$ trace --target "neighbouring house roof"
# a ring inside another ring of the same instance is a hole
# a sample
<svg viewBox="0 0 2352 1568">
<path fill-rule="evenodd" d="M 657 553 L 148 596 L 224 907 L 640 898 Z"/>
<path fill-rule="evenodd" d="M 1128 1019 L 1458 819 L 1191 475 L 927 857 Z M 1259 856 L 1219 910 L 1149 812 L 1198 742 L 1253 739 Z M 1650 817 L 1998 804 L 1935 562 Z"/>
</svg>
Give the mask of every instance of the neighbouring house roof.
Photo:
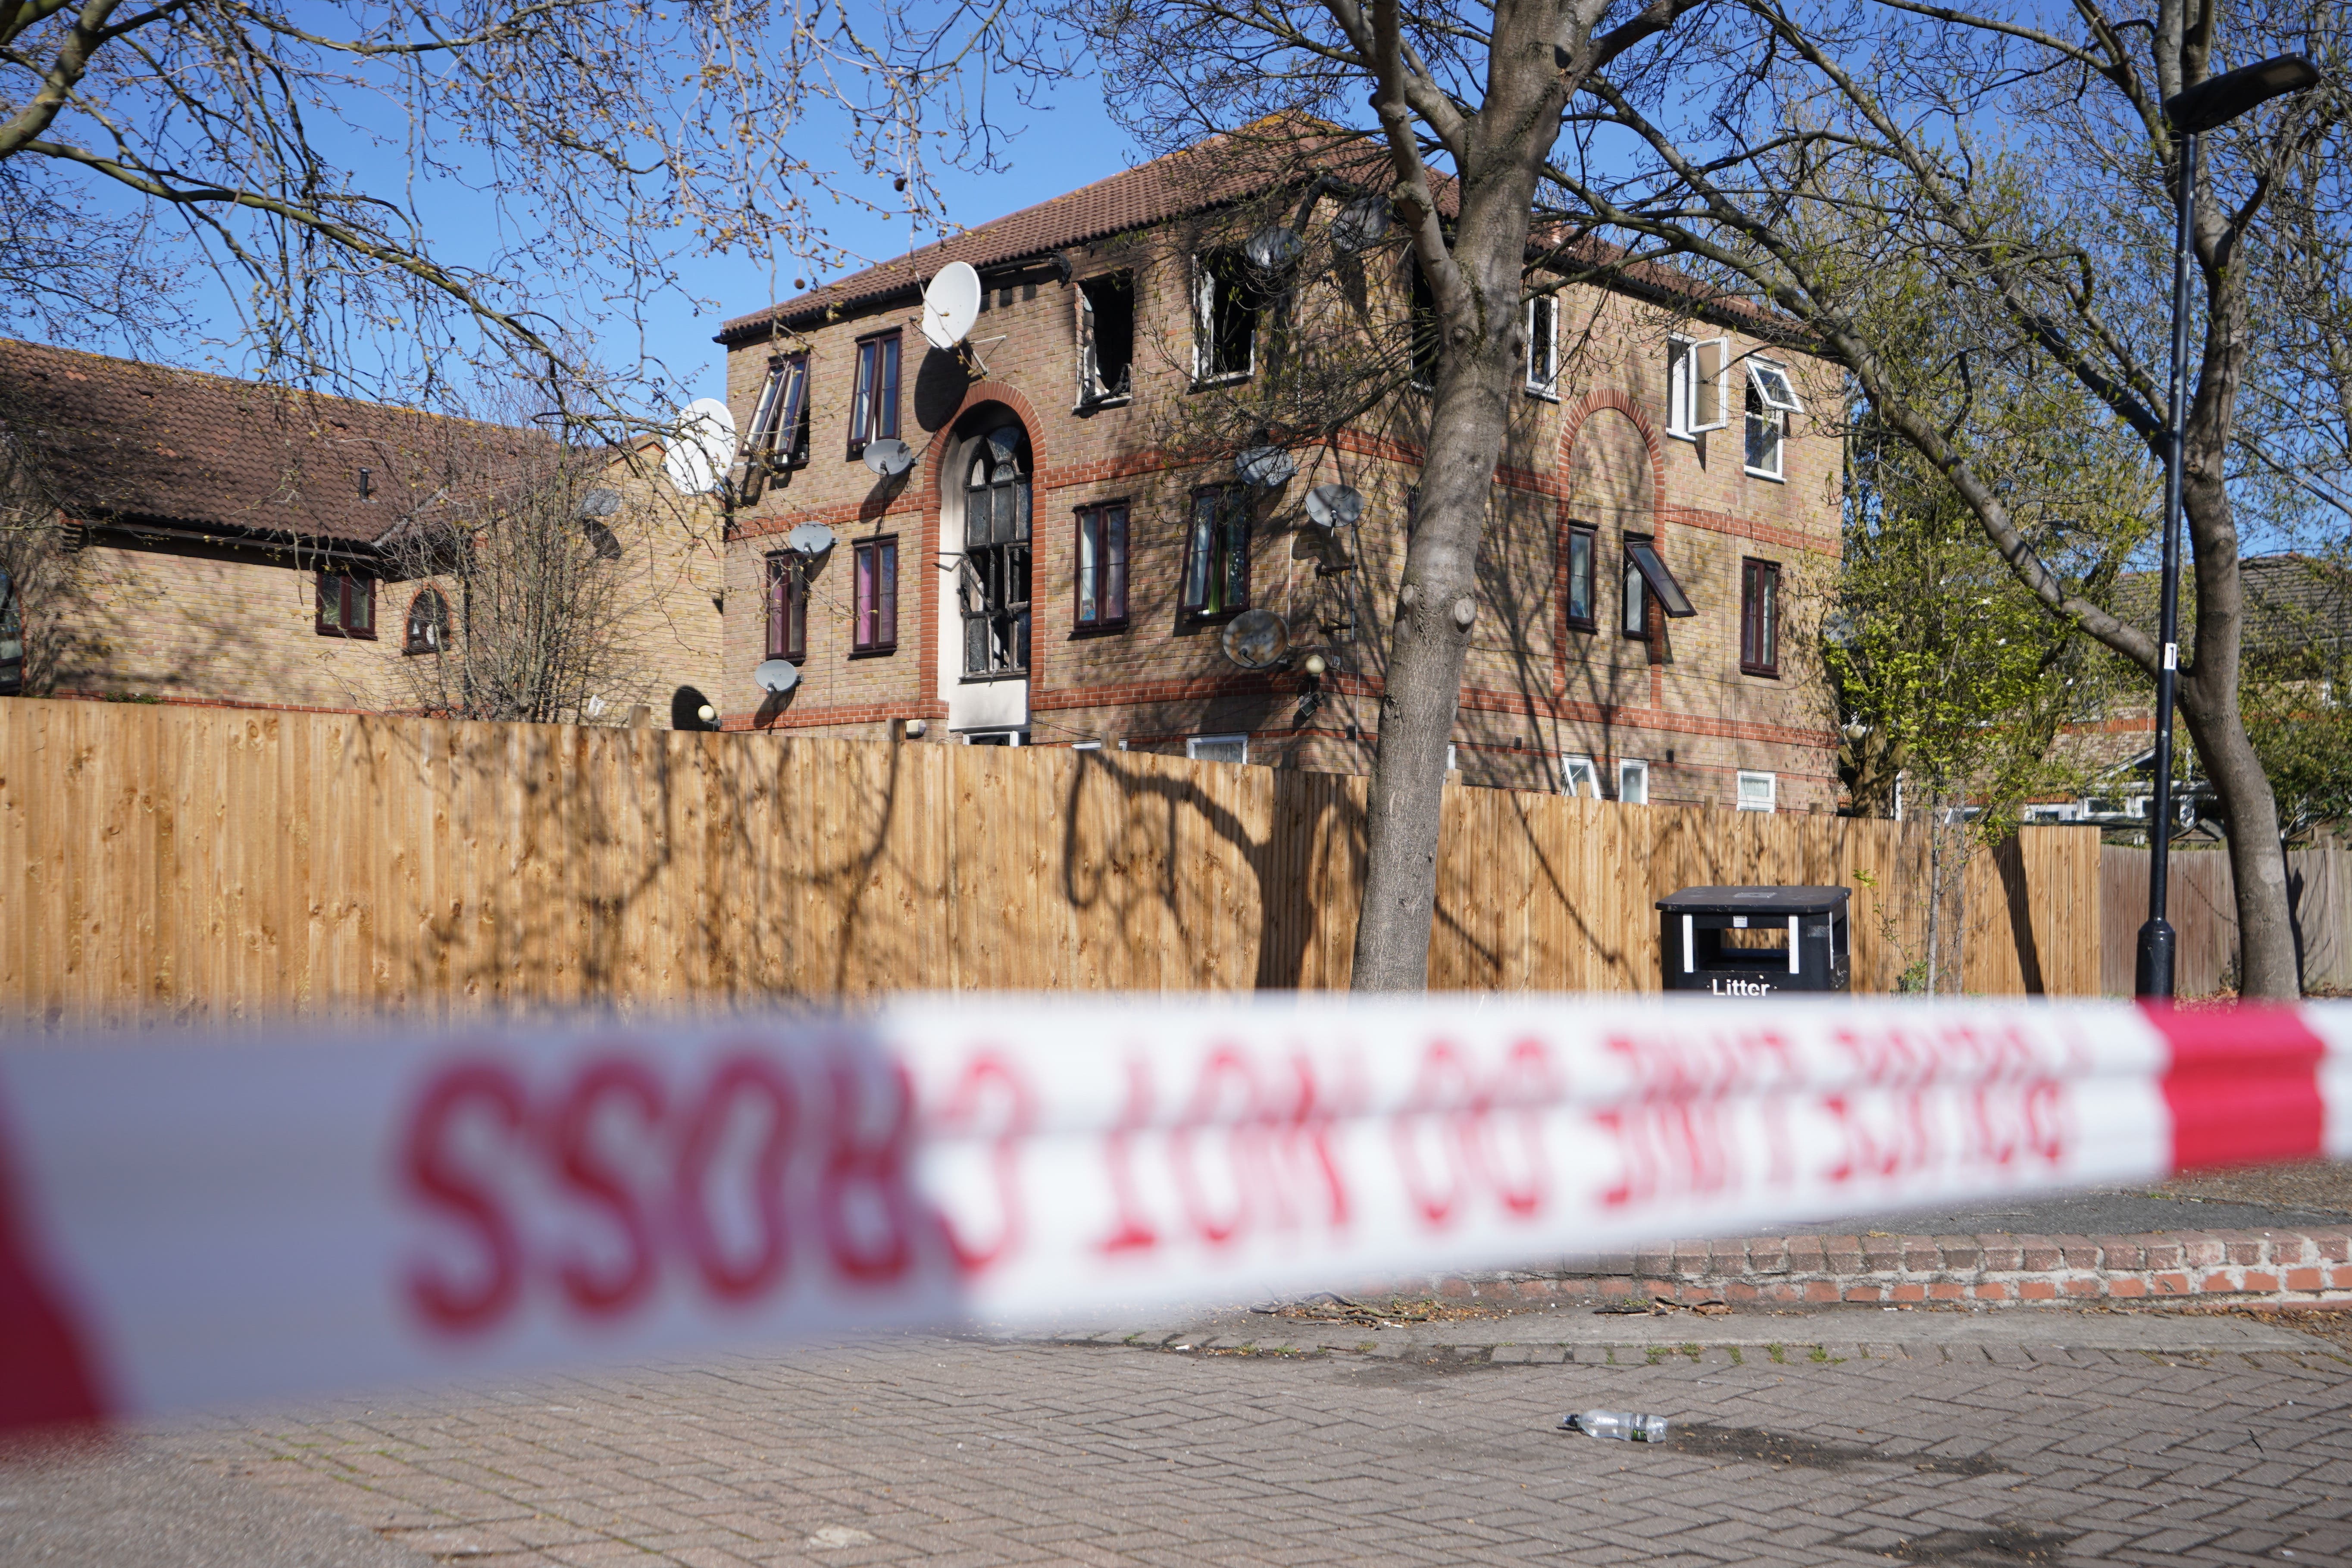
<svg viewBox="0 0 2352 1568">
<path fill-rule="evenodd" d="M 205 374 L 21 342 L 0 340 L 0 425 L 57 503 L 76 521 L 156 524 L 234 534 L 374 545 L 417 510 L 449 500 L 452 473 L 482 473 L 554 448 L 550 438 L 535 431 L 449 418 L 409 408 L 317 395 Z M 369 471 L 369 495 L 360 493 L 362 468 Z"/>
<path fill-rule="evenodd" d="M 2341 649 L 2352 644 L 2352 571 L 2341 563 L 2303 552 L 2285 552 L 2241 559 L 2241 584 L 2245 605 L 2242 647 L 2248 655 L 2315 647 Z M 2144 571 L 2128 574 L 2117 581 L 2116 613 L 2154 635 L 2158 616 L 2159 574 Z M 2193 639 L 2198 620 L 2193 564 L 2184 561 L 2180 605 L 2181 637 L 2184 647 Z"/>
<path fill-rule="evenodd" d="M 1293 135 L 1270 120 L 1166 155 L 724 323 L 713 341 L 732 347 L 773 330 L 811 324 L 832 311 L 848 312 L 917 294 L 943 267 L 961 260 L 982 271 L 1048 258 L 1054 253 L 1143 229 L 1288 185 L 1297 189 L 1309 169 L 1360 190 L 1381 190 L 1391 180 L 1385 152 L 1373 141 L 1332 128 L 1308 124 Z M 1745 299 L 1723 294 L 1661 262 L 1639 262 L 1610 278 L 1609 286 L 1703 313 L 1724 313 L 1778 336 L 1793 334 L 1797 324 Z M 1566 254 L 1594 267 L 1614 267 L 1630 253 L 1595 238 L 1567 243 Z M 1453 181 L 1438 180 L 1440 209 L 1453 210 Z M 1530 241 L 1536 247 L 1561 245 L 1560 237 L 1538 235 Z"/>
</svg>

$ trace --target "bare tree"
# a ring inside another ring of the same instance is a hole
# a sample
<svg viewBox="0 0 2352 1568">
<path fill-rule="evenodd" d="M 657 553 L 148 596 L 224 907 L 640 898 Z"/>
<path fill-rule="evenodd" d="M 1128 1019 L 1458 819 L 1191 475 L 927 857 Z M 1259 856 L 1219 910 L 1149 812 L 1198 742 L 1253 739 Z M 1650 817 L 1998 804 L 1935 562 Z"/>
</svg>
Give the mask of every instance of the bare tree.
<svg viewBox="0 0 2352 1568">
<path fill-rule="evenodd" d="M 1002 152 L 985 87 L 1000 72 L 1030 80 L 1059 61 L 1009 7 L 985 0 L 836 6 L 821 0 L 0 0 L 0 286 L 14 310 L 61 331 L 111 321 L 136 335 L 158 323 L 157 284 L 178 264 L 209 267 L 241 305 L 244 342 L 264 377 L 367 397 L 460 403 L 487 361 L 500 380 L 519 368 L 562 392 L 563 411 L 608 425 L 632 423 L 632 404 L 669 405 L 658 361 L 596 366 L 590 343 L 681 282 L 680 255 L 736 248 L 823 267 L 840 257 L 822 226 L 836 202 L 937 223 L 942 171 L 989 167 Z M 488 256 L 456 256 L 439 220 L 462 192 L 472 234 L 499 236 Z M 812 145 L 831 120 L 845 122 L 844 168 L 826 168 Z"/>
<path fill-rule="evenodd" d="M 2152 628 L 2105 608 L 2024 523 L 1998 467 L 2000 405 L 1977 372 L 1998 363 L 2031 395 L 2055 385 L 2079 396 L 2085 419 L 2129 430 L 2156 462 L 2164 445 L 2171 214 L 2184 163 L 2162 104 L 2230 65 L 2306 47 L 2341 78 L 2345 24 L 2340 7 L 2284 0 L 2221 13 L 2207 0 L 2160 0 L 2129 10 L 2082 0 L 2048 26 L 2012 9 L 1888 0 L 1850 7 L 1735 0 L 1686 41 L 1671 76 L 1603 68 L 1587 81 L 1577 137 L 1549 173 L 1562 210 L 1699 268 L 1804 324 L 1817 345 L 1846 366 L 1874 415 L 1948 480 L 2017 578 L 2045 606 L 2153 677 L 2162 656 Z M 2345 107 L 2337 85 L 2208 135 L 2195 194 L 2196 348 L 2187 419 L 2185 501 L 2199 616 L 2179 688 L 2187 729 L 2227 811 L 2247 995 L 2293 996 L 2298 984 L 2276 806 L 2239 711 L 2239 650 L 2245 615 L 2230 463 L 2241 396 L 2263 330 L 2249 310 L 2248 272 L 2270 196 Z M 1952 333 L 1933 356 L 1887 336 L 1874 304 L 1886 279 L 1923 275 L 1948 297 Z"/>
<path fill-rule="evenodd" d="M 1495 4 L 1406 5 L 1403 0 L 1077 0 L 1069 14 L 1109 68 L 1113 103 L 1147 142 L 1173 146 L 1265 121 L 1296 128 L 1302 116 L 1329 129 L 1318 156 L 1344 161 L 1349 140 L 1373 151 L 1424 288 L 1431 398 L 1417 504 L 1386 664 L 1379 748 L 1370 787 L 1368 873 L 1355 946 L 1354 984 L 1360 990 L 1417 989 L 1424 984 L 1446 752 L 1475 619 L 1490 481 L 1506 438 L 1511 392 L 1525 353 L 1524 298 L 1536 195 L 1570 103 L 1593 71 L 1632 58 L 1698 2 L 1659 0 L 1629 11 L 1599 0 L 1500 0 Z"/>
</svg>

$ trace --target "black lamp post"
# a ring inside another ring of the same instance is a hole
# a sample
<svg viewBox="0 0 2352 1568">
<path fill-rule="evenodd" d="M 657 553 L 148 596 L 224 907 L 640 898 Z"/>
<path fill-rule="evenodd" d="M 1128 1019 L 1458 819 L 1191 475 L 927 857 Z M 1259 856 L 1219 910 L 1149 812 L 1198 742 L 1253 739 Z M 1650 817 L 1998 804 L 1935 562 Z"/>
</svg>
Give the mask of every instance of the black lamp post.
<svg viewBox="0 0 2352 1568">
<path fill-rule="evenodd" d="M 2187 300 L 2199 137 L 2277 96 L 2307 89 L 2322 79 L 2316 67 L 2300 56 L 2278 57 L 2215 77 L 2172 98 L 2165 105 L 2166 119 L 2182 137 L 2174 266 L 2160 600 L 2161 659 L 2158 683 L 2150 842 L 2149 917 L 2138 933 L 2135 994 L 2169 1000 L 2175 994 L 2175 931 L 2165 918 L 2171 823 L 2171 761 L 2178 662 L 2179 549 L 2189 318 Z"/>
</svg>

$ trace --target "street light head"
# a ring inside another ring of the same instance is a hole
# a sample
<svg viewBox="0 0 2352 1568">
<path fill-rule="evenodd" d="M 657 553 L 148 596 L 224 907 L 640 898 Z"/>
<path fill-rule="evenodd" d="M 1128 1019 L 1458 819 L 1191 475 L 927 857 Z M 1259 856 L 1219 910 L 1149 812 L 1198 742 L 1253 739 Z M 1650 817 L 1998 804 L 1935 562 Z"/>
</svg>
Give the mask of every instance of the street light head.
<svg viewBox="0 0 2352 1568">
<path fill-rule="evenodd" d="M 2175 130 L 2195 135 L 2216 129 L 2274 97 L 2306 90 L 2319 83 L 2322 75 L 2313 63 L 2301 56 L 2284 56 L 2266 60 L 2212 78 L 2175 96 L 2165 103 L 2166 116 Z"/>
</svg>

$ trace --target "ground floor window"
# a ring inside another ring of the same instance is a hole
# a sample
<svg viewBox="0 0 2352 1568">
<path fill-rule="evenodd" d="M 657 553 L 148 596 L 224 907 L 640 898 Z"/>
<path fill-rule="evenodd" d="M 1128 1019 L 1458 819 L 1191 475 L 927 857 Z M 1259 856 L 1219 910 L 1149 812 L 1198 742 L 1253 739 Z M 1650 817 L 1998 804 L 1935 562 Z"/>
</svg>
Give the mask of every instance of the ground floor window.
<svg viewBox="0 0 2352 1568">
<path fill-rule="evenodd" d="M 1569 795 L 1581 795 L 1595 799 L 1603 798 L 1597 768 L 1593 759 L 1588 756 L 1567 755 L 1561 759 L 1563 790 Z"/>
<path fill-rule="evenodd" d="M 1186 756 L 1192 759 L 1241 764 L 1248 763 L 1248 736 L 1244 733 L 1190 736 L 1186 742 Z"/>
<path fill-rule="evenodd" d="M 1745 673 L 1777 679 L 1779 616 L 1778 597 L 1780 570 L 1776 563 L 1750 558 L 1742 560 L 1740 669 Z"/>
<path fill-rule="evenodd" d="M 1777 775 L 1770 773 L 1742 770 L 1737 773 L 1737 810 L 1770 813 L 1776 810 L 1777 794 Z"/>
<path fill-rule="evenodd" d="M 1618 764 L 1618 798 L 1622 805 L 1645 805 L 1649 803 L 1648 789 L 1648 764 L 1645 760 L 1621 759 Z"/>
<path fill-rule="evenodd" d="M 967 745 L 1018 747 L 1027 744 L 1026 732 L 1018 730 L 967 731 L 962 738 Z"/>
</svg>

